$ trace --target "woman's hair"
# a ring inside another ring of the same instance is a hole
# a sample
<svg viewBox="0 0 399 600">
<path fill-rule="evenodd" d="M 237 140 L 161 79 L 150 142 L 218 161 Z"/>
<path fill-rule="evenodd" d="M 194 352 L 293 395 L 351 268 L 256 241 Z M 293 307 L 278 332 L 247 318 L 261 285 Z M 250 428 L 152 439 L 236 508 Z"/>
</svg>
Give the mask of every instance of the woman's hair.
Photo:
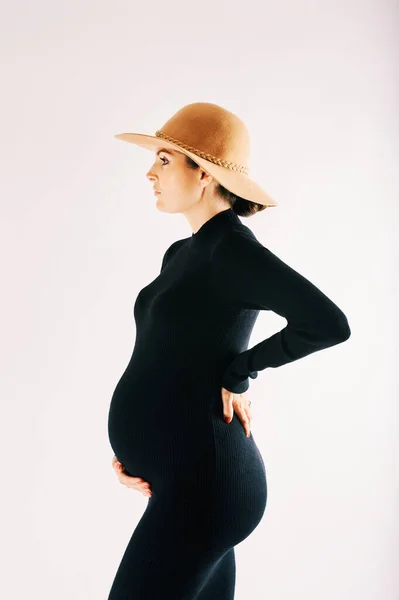
<svg viewBox="0 0 399 600">
<path fill-rule="evenodd" d="M 253 202 L 238 196 L 228 190 L 220 184 L 218 183 L 216 187 L 216 193 L 228 202 L 235 213 L 240 216 L 247 217 L 262 211 L 268 206 Z M 189 168 L 196 169 L 201 167 L 187 155 L 185 155 L 187 165 Z"/>
</svg>

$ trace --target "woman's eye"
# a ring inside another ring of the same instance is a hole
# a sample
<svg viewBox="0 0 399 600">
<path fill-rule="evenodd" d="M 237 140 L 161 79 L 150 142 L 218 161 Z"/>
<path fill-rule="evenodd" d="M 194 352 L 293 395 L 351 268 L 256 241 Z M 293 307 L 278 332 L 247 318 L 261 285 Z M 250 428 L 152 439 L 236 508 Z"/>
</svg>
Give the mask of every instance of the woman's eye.
<svg viewBox="0 0 399 600">
<path fill-rule="evenodd" d="M 167 164 L 168 162 L 166 158 L 162 157 L 159 158 L 161 159 L 159 160 L 164 161 L 164 160 L 167 162 L 162 164 Z"/>
</svg>

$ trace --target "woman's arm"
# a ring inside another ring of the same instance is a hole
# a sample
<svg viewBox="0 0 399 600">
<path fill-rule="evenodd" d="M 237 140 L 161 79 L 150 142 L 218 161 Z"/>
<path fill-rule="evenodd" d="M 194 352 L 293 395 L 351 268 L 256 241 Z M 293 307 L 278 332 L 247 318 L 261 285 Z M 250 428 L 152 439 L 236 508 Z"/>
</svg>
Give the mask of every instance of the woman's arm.
<svg viewBox="0 0 399 600">
<path fill-rule="evenodd" d="M 222 301 L 239 307 L 262 310 L 271 310 L 287 319 L 287 325 L 280 331 L 249 349 L 237 355 L 228 366 L 223 375 L 221 385 L 233 393 L 244 393 L 249 387 L 249 377 L 256 378 L 259 371 L 269 367 L 278 367 L 320 350 L 343 342 L 349 338 L 351 333 L 347 318 L 340 308 L 312 283 L 280 259 L 267 248 L 263 246 L 249 229 L 248 233 L 234 231 L 227 234 L 217 245 L 213 253 L 212 268 L 212 286 L 215 293 Z"/>
</svg>

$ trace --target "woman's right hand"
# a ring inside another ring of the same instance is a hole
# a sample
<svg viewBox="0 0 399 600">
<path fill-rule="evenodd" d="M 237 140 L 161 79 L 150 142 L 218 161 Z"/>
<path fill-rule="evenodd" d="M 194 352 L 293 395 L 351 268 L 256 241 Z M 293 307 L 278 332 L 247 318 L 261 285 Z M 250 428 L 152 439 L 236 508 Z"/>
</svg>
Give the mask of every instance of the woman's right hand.
<svg viewBox="0 0 399 600">
<path fill-rule="evenodd" d="M 141 492 L 145 496 L 150 497 L 152 496 L 152 492 L 150 488 L 150 484 L 139 477 L 133 477 L 126 474 L 123 470 L 123 466 L 116 456 L 114 456 L 112 461 L 112 465 L 115 471 L 120 482 L 130 488 L 136 489 Z"/>
</svg>

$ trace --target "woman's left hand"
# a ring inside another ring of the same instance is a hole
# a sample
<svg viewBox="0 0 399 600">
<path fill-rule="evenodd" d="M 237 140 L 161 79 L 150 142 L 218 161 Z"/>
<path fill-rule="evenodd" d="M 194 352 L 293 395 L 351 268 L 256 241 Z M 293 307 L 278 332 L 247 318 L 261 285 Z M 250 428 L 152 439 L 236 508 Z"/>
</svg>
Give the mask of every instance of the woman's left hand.
<svg viewBox="0 0 399 600">
<path fill-rule="evenodd" d="M 224 417 L 226 422 L 229 423 L 233 420 L 234 411 L 243 425 L 247 437 L 250 437 L 250 426 L 252 418 L 252 414 L 250 406 L 250 400 L 246 397 L 246 392 L 242 394 L 236 394 L 222 387 L 221 389 L 222 393 L 223 409 Z"/>
</svg>

